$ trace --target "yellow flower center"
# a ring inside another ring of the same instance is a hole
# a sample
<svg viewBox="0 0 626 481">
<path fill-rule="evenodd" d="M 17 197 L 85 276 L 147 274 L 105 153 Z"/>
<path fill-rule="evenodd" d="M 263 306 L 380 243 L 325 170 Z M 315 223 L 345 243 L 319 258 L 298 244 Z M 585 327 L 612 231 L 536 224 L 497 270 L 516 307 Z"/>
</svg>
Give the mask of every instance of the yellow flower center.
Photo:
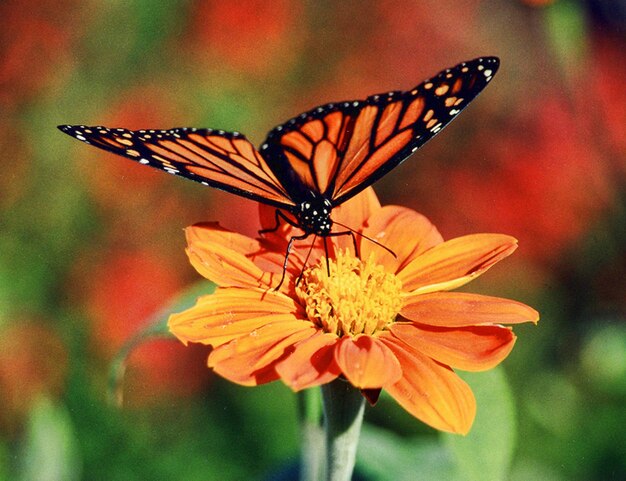
<svg viewBox="0 0 626 481">
<path fill-rule="evenodd" d="M 330 275 L 328 274 L 325 257 L 318 264 L 306 270 L 301 281 L 296 288 L 296 292 L 305 305 L 308 318 L 326 332 L 334 333 L 340 336 L 346 335 L 371 334 L 384 329 L 394 321 L 401 308 L 401 282 L 395 275 L 387 273 L 382 266 L 370 260 L 363 261 L 345 252 L 339 252 L 336 259 L 329 259 Z"/>
</svg>

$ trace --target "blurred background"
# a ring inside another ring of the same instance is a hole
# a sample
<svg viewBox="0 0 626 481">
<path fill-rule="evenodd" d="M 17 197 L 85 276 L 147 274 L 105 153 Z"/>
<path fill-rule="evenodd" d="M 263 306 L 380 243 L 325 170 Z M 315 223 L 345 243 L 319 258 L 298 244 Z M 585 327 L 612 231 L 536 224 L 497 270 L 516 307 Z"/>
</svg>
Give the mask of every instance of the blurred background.
<svg viewBox="0 0 626 481">
<path fill-rule="evenodd" d="M 516 414 L 515 447 L 506 480 L 626 480 L 626 2 L 620 0 L 245 1 L 151 1 L 5 0 L 0 3 L 0 457 L 0 480 L 170 480 L 273 479 L 297 462 L 299 448 L 294 394 L 278 383 L 253 389 L 229 385 L 205 369 L 206 350 L 163 339 L 143 343 L 131 352 L 124 381 L 122 409 L 107 402 L 109 364 L 124 343 L 199 277 L 185 261 L 183 227 L 210 219 L 253 236 L 258 212 L 254 203 L 158 172 L 81 144 L 58 131 L 55 125 L 69 123 L 132 128 L 208 127 L 243 131 L 257 146 L 272 127 L 318 104 L 411 87 L 440 70 L 479 55 L 499 55 L 503 66 L 491 85 L 448 129 L 375 186 L 383 204 L 404 204 L 430 217 L 446 238 L 477 232 L 502 232 L 519 238 L 520 250 L 468 289 L 514 298 L 534 306 L 543 314 L 539 326 L 518 326 L 518 344 L 504 365 Z M 438 435 L 384 398 L 366 414 L 369 425 L 403 439 L 438 440 Z M 405 461 L 415 468 L 414 479 L 431 479 L 409 452 Z"/>
</svg>

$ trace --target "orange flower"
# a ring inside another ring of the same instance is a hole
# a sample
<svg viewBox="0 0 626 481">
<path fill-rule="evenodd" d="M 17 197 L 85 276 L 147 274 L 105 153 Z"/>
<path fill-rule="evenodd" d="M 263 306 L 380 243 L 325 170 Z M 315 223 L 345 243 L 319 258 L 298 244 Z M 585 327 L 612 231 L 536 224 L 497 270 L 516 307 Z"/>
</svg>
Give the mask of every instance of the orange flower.
<svg viewBox="0 0 626 481">
<path fill-rule="evenodd" d="M 538 321 L 538 313 L 526 305 L 506 299 L 448 291 L 469 282 L 516 249 L 516 240 L 506 235 L 492 234 L 469 235 L 444 242 L 436 228 L 423 216 L 411 210 L 395 206 L 381 207 L 371 189 L 333 211 L 333 218 L 394 251 L 396 258 L 378 245 L 360 236 L 356 239 L 361 258 L 355 257 L 350 236 L 332 238 L 329 275 L 321 246 L 315 248 L 297 284 L 309 246 L 290 254 L 287 278 L 279 290 L 273 290 L 281 276 L 285 244 L 290 228 L 264 239 L 252 239 L 221 228 L 216 224 L 200 224 L 187 228 L 188 255 L 197 272 L 221 286 L 213 295 L 201 297 L 193 308 L 170 317 L 169 328 L 182 342 L 197 342 L 214 346 L 207 364 L 223 377 L 243 385 L 257 385 L 280 379 L 295 391 L 320 385 L 343 376 L 353 385 L 370 393 L 383 388 L 411 414 L 437 429 L 467 434 L 475 417 L 475 400 L 469 387 L 454 373 L 453 368 L 471 371 L 489 370 L 503 360 L 511 350 L 516 338 L 507 324 Z"/>
</svg>

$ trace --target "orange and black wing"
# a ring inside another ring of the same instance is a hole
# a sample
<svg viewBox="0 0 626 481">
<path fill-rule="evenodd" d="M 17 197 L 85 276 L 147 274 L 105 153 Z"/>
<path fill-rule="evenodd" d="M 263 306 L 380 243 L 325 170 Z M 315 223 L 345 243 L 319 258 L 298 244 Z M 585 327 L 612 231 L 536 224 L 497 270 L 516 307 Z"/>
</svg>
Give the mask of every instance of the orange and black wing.
<svg viewBox="0 0 626 481">
<path fill-rule="evenodd" d="M 370 96 L 366 100 L 332 103 L 311 110 L 272 130 L 260 150 L 293 199 L 298 199 L 307 189 L 321 193 L 336 206 L 348 200 L 398 165 L 452 121 L 487 85 L 500 66 L 497 57 L 484 57 L 463 63 L 443 71 L 409 91 L 397 91 Z"/>
<path fill-rule="evenodd" d="M 117 128 L 63 125 L 58 128 L 70 136 L 94 146 L 128 158 L 140 163 L 211 186 L 277 207 L 288 209 L 296 205 L 276 177 L 264 158 L 242 134 L 207 129 L 179 128 L 167 130 L 139 130 L 135 131 Z"/>
</svg>

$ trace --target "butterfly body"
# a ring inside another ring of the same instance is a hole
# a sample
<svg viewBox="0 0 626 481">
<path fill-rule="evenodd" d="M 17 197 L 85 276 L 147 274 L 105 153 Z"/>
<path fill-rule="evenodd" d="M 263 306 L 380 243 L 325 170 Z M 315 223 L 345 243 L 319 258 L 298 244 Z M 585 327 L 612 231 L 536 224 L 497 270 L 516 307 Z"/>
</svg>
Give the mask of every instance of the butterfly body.
<svg viewBox="0 0 626 481">
<path fill-rule="evenodd" d="M 349 232 L 333 232 L 332 209 L 344 203 L 401 163 L 454 119 L 487 85 L 500 66 L 497 57 L 482 57 L 456 65 L 439 73 L 408 91 L 395 91 L 370 96 L 365 99 L 331 103 L 314 108 L 272 129 L 258 151 L 241 133 L 209 129 L 179 128 L 167 130 L 132 130 L 70 125 L 59 126 L 60 130 L 79 140 L 146 165 L 251 199 L 277 208 L 277 224 L 282 219 L 305 232 L 298 239 L 311 235 L 326 237 Z M 294 219 L 284 216 L 280 211 L 288 211 Z"/>
<path fill-rule="evenodd" d="M 330 217 L 332 210 L 332 203 L 327 199 L 317 195 L 312 191 L 310 191 L 310 198 L 301 202 L 293 213 L 295 216 L 298 226 L 306 233 L 324 237 L 329 235 L 332 230 L 333 222 Z"/>
</svg>

